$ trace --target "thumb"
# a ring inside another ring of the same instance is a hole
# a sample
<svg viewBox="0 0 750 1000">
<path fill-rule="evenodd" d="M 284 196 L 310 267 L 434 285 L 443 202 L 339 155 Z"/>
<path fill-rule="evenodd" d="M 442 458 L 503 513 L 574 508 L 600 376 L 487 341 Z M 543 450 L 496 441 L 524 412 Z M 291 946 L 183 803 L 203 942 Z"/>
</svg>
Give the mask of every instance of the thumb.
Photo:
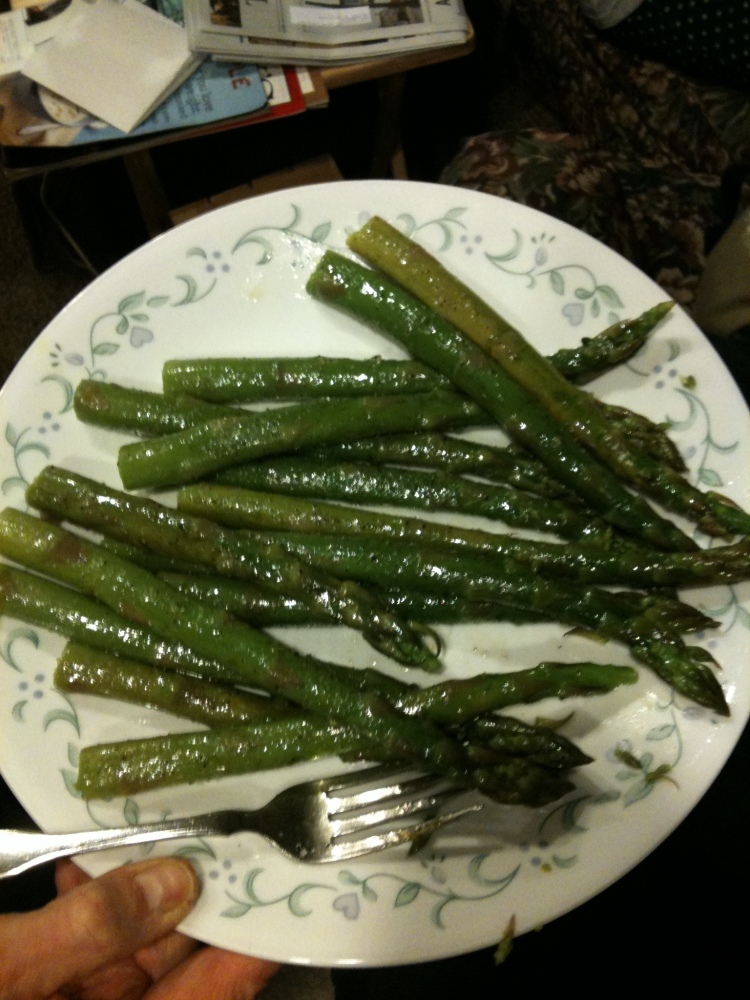
<svg viewBox="0 0 750 1000">
<path fill-rule="evenodd" d="M 170 858 L 151 860 L 122 867 L 79 886 L 34 913 L 0 917 L 0 998 L 31 1000 L 48 996 L 64 985 L 84 978 L 100 967 L 123 959 L 172 931 L 191 909 L 199 893 L 198 877 L 187 861 Z"/>
</svg>

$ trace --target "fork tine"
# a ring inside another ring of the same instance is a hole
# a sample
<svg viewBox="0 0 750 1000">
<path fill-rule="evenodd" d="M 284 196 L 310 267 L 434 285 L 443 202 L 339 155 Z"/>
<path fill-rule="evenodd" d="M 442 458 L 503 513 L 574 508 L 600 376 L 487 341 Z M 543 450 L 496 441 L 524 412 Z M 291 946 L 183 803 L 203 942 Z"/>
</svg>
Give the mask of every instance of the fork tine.
<svg viewBox="0 0 750 1000">
<path fill-rule="evenodd" d="M 338 814 L 360 808 L 390 799 L 417 794 L 441 782 L 446 784 L 446 780 L 434 775 L 427 774 L 365 790 L 345 796 L 327 796 L 327 801 L 329 816 Z M 457 785 L 445 785 L 455 793 L 462 791 Z"/>
<path fill-rule="evenodd" d="M 483 808 L 482 804 L 477 803 L 399 830 L 393 830 L 352 841 L 347 841 L 337 844 L 332 844 L 327 853 L 325 861 L 342 861 L 403 844 L 414 840 L 419 837 L 429 834 L 446 825 Z"/>
<path fill-rule="evenodd" d="M 315 783 L 316 787 L 323 791 L 330 792 L 378 781 L 406 772 L 404 765 L 390 764 L 378 765 L 367 768 L 323 779 L 318 779 Z"/>
<path fill-rule="evenodd" d="M 446 798 L 455 796 L 457 789 L 451 788 L 420 799 L 405 800 L 396 804 L 340 820 L 332 819 L 331 824 L 332 835 L 336 837 L 349 835 L 396 819 L 405 818 L 438 807 Z"/>
</svg>

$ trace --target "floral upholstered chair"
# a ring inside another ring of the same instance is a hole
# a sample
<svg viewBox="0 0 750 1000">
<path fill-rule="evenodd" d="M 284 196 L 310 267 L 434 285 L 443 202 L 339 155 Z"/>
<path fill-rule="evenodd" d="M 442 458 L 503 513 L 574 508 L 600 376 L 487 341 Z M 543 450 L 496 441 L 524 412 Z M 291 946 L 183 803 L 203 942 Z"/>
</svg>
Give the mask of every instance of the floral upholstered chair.
<svg viewBox="0 0 750 1000">
<path fill-rule="evenodd" d="M 750 201 L 750 186 L 744 183 L 750 167 L 750 95 L 693 79 L 682 73 L 618 49 L 584 17 L 577 0 L 513 0 L 511 22 L 515 26 L 514 43 L 523 84 L 559 123 L 559 130 L 535 128 L 494 132 L 470 138 L 444 171 L 441 180 L 516 200 L 561 218 L 613 247 L 651 276 L 678 301 L 690 309 L 709 248 L 729 224 L 740 206 Z"/>
</svg>

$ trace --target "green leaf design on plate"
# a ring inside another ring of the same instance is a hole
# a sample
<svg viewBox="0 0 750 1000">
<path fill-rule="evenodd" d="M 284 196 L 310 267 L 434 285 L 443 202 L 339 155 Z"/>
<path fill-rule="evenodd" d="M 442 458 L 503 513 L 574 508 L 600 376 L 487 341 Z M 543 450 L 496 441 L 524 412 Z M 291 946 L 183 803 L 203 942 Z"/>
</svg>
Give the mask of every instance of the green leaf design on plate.
<svg viewBox="0 0 750 1000">
<path fill-rule="evenodd" d="M 674 734 L 676 727 L 674 723 L 666 723 L 659 726 L 652 728 L 646 736 L 646 739 L 650 741 L 659 741 L 664 740 L 670 737 Z"/>
<path fill-rule="evenodd" d="M 124 819 L 128 825 L 137 825 L 140 817 L 140 810 L 137 803 L 133 799 L 128 797 L 125 801 L 123 811 Z"/>
<path fill-rule="evenodd" d="M 194 247 L 187 251 L 186 256 L 198 256 L 204 259 L 207 259 L 207 254 L 202 248 L 198 247 Z"/>
<path fill-rule="evenodd" d="M 124 297 L 117 306 L 117 312 L 122 314 L 138 307 L 145 300 L 145 291 L 141 291 Z"/>
<path fill-rule="evenodd" d="M 608 285 L 598 285 L 596 290 L 606 305 L 611 308 L 616 309 L 623 308 L 624 304 L 614 289 Z"/>
<path fill-rule="evenodd" d="M 558 270 L 550 270 L 549 275 L 550 285 L 553 291 L 559 295 L 563 295 L 565 291 L 565 282 L 563 277 Z"/>
<path fill-rule="evenodd" d="M 580 300 L 586 300 L 590 298 L 594 295 L 594 291 L 586 289 L 582 287 L 577 287 L 574 292 L 575 296 Z"/>
<path fill-rule="evenodd" d="M 314 883 L 306 883 L 298 886 L 291 892 L 288 898 L 288 908 L 295 916 L 302 917 L 308 916 L 312 913 L 312 909 L 304 906 L 302 902 L 304 896 L 309 890 L 322 887 L 329 888 L 326 886 L 321 886 Z"/>
<path fill-rule="evenodd" d="M 11 713 L 13 719 L 18 722 L 23 722 L 23 711 L 28 701 L 24 699 L 16 703 L 13 707 Z"/>
<path fill-rule="evenodd" d="M 169 300 L 169 296 L 160 295 L 152 297 L 147 300 L 146 305 L 152 308 L 157 308 L 162 306 L 166 304 Z"/>
<path fill-rule="evenodd" d="M 712 487 L 719 487 L 723 485 L 723 481 L 720 475 L 716 471 L 705 467 L 699 468 L 698 477 L 698 481 L 703 484 Z"/>
<path fill-rule="evenodd" d="M 203 842 L 198 842 L 200 843 L 187 845 L 173 852 L 173 856 L 180 857 L 188 857 L 194 855 L 206 855 L 216 860 L 216 853 L 209 845 Z"/>
<path fill-rule="evenodd" d="M 149 318 L 147 314 L 141 313 L 131 314 L 131 319 L 135 321 L 142 322 L 147 322 Z"/>
<path fill-rule="evenodd" d="M 7 423 L 5 430 L 5 435 L 6 441 L 12 446 L 10 447 L 15 447 L 18 440 L 19 436 L 15 429 L 11 423 Z"/>
<path fill-rule="evenodd" d="M 3 480 L 1 488 L 3 495 L 8 495 L 13 489 L 20 488 L 25 490 L 28 484 L 21 476 L 13 476 Z"/>
<path fill-rule="evenodd" d="M 642 779 L 631 785 L 623 797 L 623 804 L 625 808 L 647 797 L 652 791 L 654 787 L 654 782 Z"/>
<path fill-rule="evenodd" d="M 66 789 L 71 796 L 78 799 L 82 798 L 81 792 L 75 787 L 75 783 L 77 777 L 76 773 L 66 768 L 61 768 L 60 771 Z"/>
<path fill-rule="evenodd" d="M 110 356 L 114 354 L 119 350 L 120 346 L 116 343 L 103 341 L 94 346 L 91 353 L 95 356 Z"/>
<path fill-rule="evenodd" d="M 578 856 L 574 855 L 566 858 L 561 857 L 557 855 L 552 855 L 552 859 L 555 866 L 561 869 L 568 869 L 574 866 L 578 861 Z"/>
<path fill-rule="evenodd" d="M 327 238 L 331 229 L 331 223 L 329 222 L 319 224 L 313 230 L 311 236 L 311 240 L 316 243 L 323 243 Z"/>
<path fill-rule="evenodd" d="M 115 328 L 115 332 L 119 335 L 124 335 L 127 331 L 129 327 L 129 320 L 124 315 L 118 322 Z"/>
<path fill-rule="evenodd" d="M 251 908 L 251 906 L 247 904 L 235 903 L 222 911 L 221 912 L 221 916 L 232 918 L 237 918 L 245 916 Z"/>
<path fill-rule="evenodd" d="M 75 713 L 67 709 L 55 709 L 47 712 L 43 719 L 43 728 L 45 732 L 53 722 L 62 721 L 71 725 L 80 736 L 80 728 L 78 719 Z"/>
<path fill-rule="evenodd" d="M 20 626 L 11 630 L 6 638 L 5 643 L 0 655 L 5 662 L 13 669 L 18 672 L 22 672 L 21 668 L 16 661 L 14 651 L 14 646 L 17 641 L 22 640 L 28 641 L 37 649 L 40 641 L 36 632 L 29 628 L 24 626 Z"/>
<path fill-rule="evenodd" d="M 408 882 L 402 886 L 395 897 L 394 908 L 397 908 L 408 905 L 416 899 L 422 887 L 419 882 Z"/>
<path fill-rule="evenodd" d="M 74 744 L 69 741 L 67 751 L 68 762 L 75 768 L 77 768 L 79 764 L 80 749 Z"/>
<path fill-rule="evenodd" d="M 396 221 L 400 222 L 402 230 L 407 236 L 411 236 L 417 227 L 417 223 L 413 216 L 407 213 L 403 213 L 398 216 Z"/>
<path fill-rule="evenodd" d="M 64 396 L 64 401 L 62 409 L 58 412 L 62 414 L 72 410 L 74 399 L 74 389 L 70 382 L 62 376 L 55 374 L 48 374 L 41 379 L 41 382 L 52 382 L 60 385 L 63 390 Z"/>
<path fill-rule="evenodd" d="M 358 886 L 361 884 L 361 880 L 348 870 L 343 870 L 338 873 L 338 880 L 344 884 Z"/>
</svg>

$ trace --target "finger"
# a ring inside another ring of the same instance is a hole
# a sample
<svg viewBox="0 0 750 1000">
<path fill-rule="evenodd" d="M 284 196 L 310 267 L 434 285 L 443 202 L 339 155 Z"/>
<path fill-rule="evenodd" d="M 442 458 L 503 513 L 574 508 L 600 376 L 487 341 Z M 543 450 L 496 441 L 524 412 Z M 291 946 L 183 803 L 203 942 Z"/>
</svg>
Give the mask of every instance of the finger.
<svg viewBox="0 0 750 1000">
<path fill-rule="evenodd" d="M 198 895 L 199 883 L 195 872 L 186 860 L 170 858 L 145 861 L 120 868 L 78 886 L 37 912 L 0 918 L 0 954 L 4 955 L 0 973 L 0 995 L 6 1000 L 34 1000 L 38 997 L 47 997 L 60 987 L 73 980 L 80 981 L 104 966 L 118 962 L 170 933 L 191 909 Z"/>
<path fill-rule="evenodd" d="M 61 859 L 56 862 L 55 873 L 55 883 L 58 896 L 62 896 L 73 889 L 91 880 L 91 877 L 69 859 Z"/>
<path fill-rule="evenodd" d="M 279 970 L 279 964 L 212 947 L 208 947 L 198 951 L 190 958 L 153 986 L 147 994 L 146 1000 L 246 1000 L 253 1000 Z"/>
<path fill-rule="evenodd" d="M 187 958 L 197 946 L 197 941 L 178 932 L 173 932 L 157 942 L 137 951 L 132 958 L 96 972 L 77 985 L 80 992 L 89 1000 L 99 998 L 118 998 L 132 996 L 140 997 L 153 982 L 161 978 Z M 58 895 L 63 895 L 92 879 L 70 859 L 61 859 L 56 864 L 55 880 Z"/>
<path fill-rule="evenodd" d="M 162 978 L 175 967 L 187 959 L 190 954 L 197 949 L 198 944 L 196 940 L 178 932 L 173 932 L 159 941 L 136 952 L 133 957 L 134 963 L 155 981 Z"/>
</svg>

